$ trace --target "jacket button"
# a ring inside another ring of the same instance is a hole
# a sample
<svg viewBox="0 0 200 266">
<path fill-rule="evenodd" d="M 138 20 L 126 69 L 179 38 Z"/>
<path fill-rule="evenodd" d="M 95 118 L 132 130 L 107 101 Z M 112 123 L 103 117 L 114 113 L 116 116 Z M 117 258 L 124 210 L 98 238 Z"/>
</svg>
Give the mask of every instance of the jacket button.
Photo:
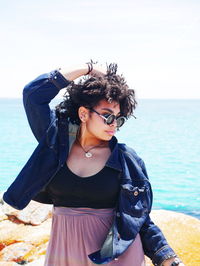
<svg viewBox="0 0 200 266">
<path fill-rule="evenodd" d="M 134 193 L 134 196 L 138 196 L 139 192 L 138 194 L 138 191 L 134 191 L 133 195 Z"/>
<path fill-rule="evenodd" d="M 117 217 L 120 217 L 120 213 L 118 211 L 116 214 Z"/>
<path fill-rule="evenodd" d="M 113 259 L 116 261 L 119 259 L 117 258 Z"/>
</svg>

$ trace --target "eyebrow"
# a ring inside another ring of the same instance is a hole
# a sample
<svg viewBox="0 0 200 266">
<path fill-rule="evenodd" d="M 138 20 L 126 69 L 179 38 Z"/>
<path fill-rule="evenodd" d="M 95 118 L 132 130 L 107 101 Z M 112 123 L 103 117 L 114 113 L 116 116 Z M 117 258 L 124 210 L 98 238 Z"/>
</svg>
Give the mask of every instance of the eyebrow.
<svg viewBox="0 0 200 266">
<path fill-rule="evenodd" d="M 101 110 L 103 110 L 107 111 L 111 113 L 113 113 L 113 111 L 111 109 L 107 108 L 101 108 Z M 120 113 L 121 112 L 117 113 L 120 114 Z"/>
</svg>

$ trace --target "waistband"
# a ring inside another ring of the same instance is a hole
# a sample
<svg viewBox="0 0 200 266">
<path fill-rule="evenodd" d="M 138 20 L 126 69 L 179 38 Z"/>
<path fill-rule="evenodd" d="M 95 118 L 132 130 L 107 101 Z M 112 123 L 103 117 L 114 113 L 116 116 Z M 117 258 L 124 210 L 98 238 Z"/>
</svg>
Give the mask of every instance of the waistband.
<svg viewBox="0 0 200 266">
<path fill-rule="evenodd" d="M 93 215 L 102 217 L 109 216 L 113 216 L 115 213 L 115 208 L 96 209 L 92 208 L 86 208 L 80 207 L 82 208 L 77 208 L 71 207 L 73 208 L 67 207 L 56 207 L 54 206 L 52 211 L 53 215 L 70 215 L 75 216 L 75 215 L 79 216 L 86 215 Z"/>
</svg>

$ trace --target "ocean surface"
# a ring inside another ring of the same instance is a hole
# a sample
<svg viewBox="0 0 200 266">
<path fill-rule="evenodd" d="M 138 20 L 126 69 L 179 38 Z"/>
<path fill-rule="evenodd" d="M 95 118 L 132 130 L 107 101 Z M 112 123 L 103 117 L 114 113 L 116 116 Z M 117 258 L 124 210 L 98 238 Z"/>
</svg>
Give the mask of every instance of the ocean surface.
<svg viewBox="0 0 200 266">
<path fill-rule="evenodd" d="M 163 209 L 176 211 L 191 215 L 200 219 L 200 100 L 138 100 L 138 106 L 135 112 L 137 119 L 131 118 L 116 135 L 120 141 L 132 147 L 145 162 L 147 170 L 152 186 L 154 194 L 153 209 Z M 0 191 L 4 191 L 14 180 L 30 156 L 37 145 L 36 141 L 30 130 L 23 107 L 22 99 L 5 99 L 1 98 L 0 101 L 0 166 Z M 55 99 L 51 104 L 52 109 L 60 99 Z"/>
</svg>

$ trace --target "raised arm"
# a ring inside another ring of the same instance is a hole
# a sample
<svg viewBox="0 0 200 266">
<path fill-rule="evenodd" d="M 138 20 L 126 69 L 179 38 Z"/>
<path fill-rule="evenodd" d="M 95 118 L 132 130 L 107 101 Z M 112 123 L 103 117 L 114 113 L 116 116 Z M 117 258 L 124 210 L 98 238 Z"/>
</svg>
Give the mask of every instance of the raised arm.
<svg viewBox="0 0 200 266">
<path fill-rule="evenodd" d="M 23 102 L 25 110 L 28 120 L 29 124 L 34 135 L 39 142 L 42 137 L 48 128 L 50 124 L 55 118 L 55 113 L 50 109 L 49 104 L 54 97 L 58 94 L 61 89 L 67 87 L 71 81 L 84 75 L 88 74 L 88 69 L 88 64 L 84 64 L 81 66 L 76 66 L 69 68 L 64 68 L 57 70 L 55 70 L 49 73 L 41 75 L 31 82 L 24 87 L 23 94 Z M 99 67 L 95 66 L 93 70 L 92 70 L 90 74 L 103 74 Z"/>
</svg>

